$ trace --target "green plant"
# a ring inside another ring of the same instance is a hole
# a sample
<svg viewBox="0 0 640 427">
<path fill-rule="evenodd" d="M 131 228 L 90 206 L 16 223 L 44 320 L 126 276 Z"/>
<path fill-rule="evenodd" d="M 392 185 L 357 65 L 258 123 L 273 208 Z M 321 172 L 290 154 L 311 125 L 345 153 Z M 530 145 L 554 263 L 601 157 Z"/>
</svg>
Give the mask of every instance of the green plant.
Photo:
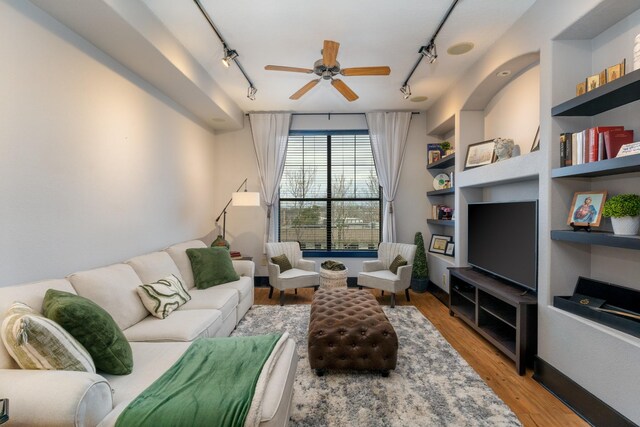
<svg viewBox="0 0 640 427">
<path fill-rule="evenodd" d="M 421 280 L 428 279 L 428 268 L 423 237 L 421 232 L 416 232 L 414 239 L 414 243 L 417 247 L 414 259 L 412 273 L 412 278 L 414 279 Z"/>
<path fill-rule="evenodd" d="M 640 196 L 636 194 L 620 194 L 609 199 L 605 202 L 602 215 L 606 217 L 611 217 L 618 218 L 628 216 L 636 216 L 640 214 Z"/>
<path fill-rule="evenodd" d="M 444 141 L 440 143 L 440 146 L 443 152 L 445 152 L 450 149 L 451 149 L 451 145 L 449 141 Z"/>
</svg>

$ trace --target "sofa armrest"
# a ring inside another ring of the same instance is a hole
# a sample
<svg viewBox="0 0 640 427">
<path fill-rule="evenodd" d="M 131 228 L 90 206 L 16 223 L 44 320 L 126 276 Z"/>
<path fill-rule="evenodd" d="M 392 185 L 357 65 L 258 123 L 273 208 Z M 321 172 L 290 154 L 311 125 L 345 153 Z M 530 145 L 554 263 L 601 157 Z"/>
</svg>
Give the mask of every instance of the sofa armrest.
<svg viewBox="0 0 640 427">
<path fill-rule="evenodd" d="M 112 391 L 109 383 L 100 375 L 86 372 L 9 369 L 0 369 L 0 396 L 10 399 L 10 421 L 15 420 L 17 425 L 27 425 L 50 426 L 68 425 L 83 426 L 97 425 L 113 408 Z"/>
<path fill-rule="evenodd" d="M 254 280 L 255 269 L 255 265 L 253 261 L 245 260 L 232 260 L 233 266 L 238 275 L 243 276 L 249 277 Z"/>
<path fill-rule="evenodd" d="M 315 268 L 316 262 L 312 260 L 300 259 L 299 259 L 297 263 L 296 267 L 302 270 L 309 271 L 315 271 Z"/>
<path fill-rule="evenodd" d="M 371 260 L 369 261 L 363 261 L 363 272 L 370 272 L 382 270 L 384 269 L 384 267 L 381 261 L 377 260 Z"/>
</svg>

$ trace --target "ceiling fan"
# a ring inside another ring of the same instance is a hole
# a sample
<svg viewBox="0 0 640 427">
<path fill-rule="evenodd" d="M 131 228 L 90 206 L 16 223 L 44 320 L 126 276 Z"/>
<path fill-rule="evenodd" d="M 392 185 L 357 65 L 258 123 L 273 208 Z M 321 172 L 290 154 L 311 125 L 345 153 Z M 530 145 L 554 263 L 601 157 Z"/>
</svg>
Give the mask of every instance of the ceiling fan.
<svg viewBox="0 0 640 427">
<path fill-rule="evenodd" d="M 325 40 L 322 51 L 322 58 L 316 61 L 313 69 L 271 65 L 265 66 L 265 70 L 294 72 L 318 75 L 320 78 L 311 81 L 305 85 L 288 98 L 293 100 L 297 100 L 318 84 L 321 79 L 327 80 L 331 80 L 331 84 L 350 102 L 358 99 L 358 95 L 354 92 L 340 79 L 333 77 L 339 74 L 346 76 L 363 76 L 386 75 L 390 75 L 390 68 L 387 66 L 365 67 L 357 67 L 341 69 L 337 57 L 340 44 L 334 41 Z"/>
</svg>

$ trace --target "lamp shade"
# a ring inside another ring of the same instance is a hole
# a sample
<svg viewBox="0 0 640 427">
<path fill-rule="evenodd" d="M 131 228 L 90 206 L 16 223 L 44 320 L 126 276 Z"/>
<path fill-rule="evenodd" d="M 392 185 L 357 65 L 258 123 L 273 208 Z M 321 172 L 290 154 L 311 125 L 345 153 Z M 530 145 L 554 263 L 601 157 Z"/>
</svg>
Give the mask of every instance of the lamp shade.
<svg viewBox="0 0 640 427">
<path fill-rule="evenodd" d="M 236 192 L 232 193 L 232 202 L 233 206 L 260 206 L 260 192 L 249 192 L 245 191 L 243 192 Z"/>
</svg>

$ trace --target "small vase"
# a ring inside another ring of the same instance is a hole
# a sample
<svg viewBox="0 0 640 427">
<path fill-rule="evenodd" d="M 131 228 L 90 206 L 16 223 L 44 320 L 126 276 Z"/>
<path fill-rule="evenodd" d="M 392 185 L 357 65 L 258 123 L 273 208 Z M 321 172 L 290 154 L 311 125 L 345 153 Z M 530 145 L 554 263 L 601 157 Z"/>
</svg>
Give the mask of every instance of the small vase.
<svg viewBox="0 0 640 427">
<path fill-rule="evenodd" d="M 230 246 L 229 242 L 225 240 L 222 236 L 223 235 L 218 235 L 216 239 L 212 242 L 211 247 L 224 247 L 229 250 Z"/>
<path fill-rule="evenodd" d="M 637 235 L 640 228 L 640 216 L 635 216 L 633 217 L 627 216 L 625 217 L 616 218 L 612 217 L 611 219 L 614 232 L 615 235 Z"/>
</svg>

